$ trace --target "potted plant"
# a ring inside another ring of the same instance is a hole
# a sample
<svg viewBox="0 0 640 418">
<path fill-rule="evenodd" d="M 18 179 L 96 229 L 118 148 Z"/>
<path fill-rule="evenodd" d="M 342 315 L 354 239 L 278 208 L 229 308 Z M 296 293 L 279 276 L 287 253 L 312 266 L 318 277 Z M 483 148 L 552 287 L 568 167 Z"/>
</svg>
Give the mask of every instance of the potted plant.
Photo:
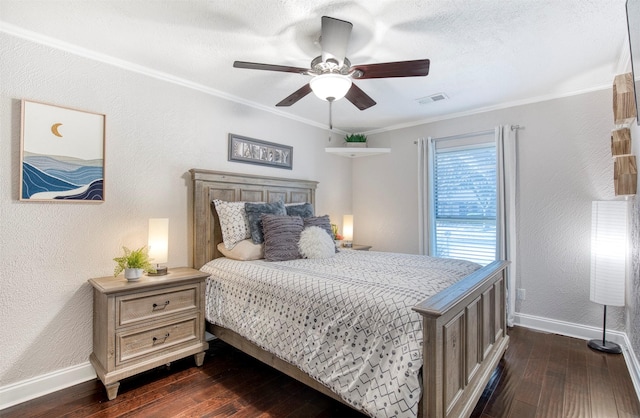
<svg viewBox="0 0 640 418">
<path fill-rule="evenodd" d="M 336 224 L 331 224 L 332 235 L 335 243 L 337 247 L 342 247 L 342 245 L 344 237 L 340 234 L 338 232 L 338 228 Z"/>
<path fill-rule="evenodd" d="M 367 138 L 364 134 L 350 134 L 344 137 L 347 144 L 347 147 L 365 147 L 367 146 L 366 142 Z"/>
<path fill-rule="evenodd" d="M 146 246 L 140 248 L 135 250 L 131 250 L 126 247 L 123 247 L 124 254 L 122 256 L 112 259 L 116 262 L 116 266 L 114 270 L 114 276 L 119 275 L 124 270 L 124 274 L 126 279 L 131 281 L 138 280 L 144 272 L 149 272 L 154 273 L 155 269 L 150 262 L 152 260 L 149 258 Z"/>
</svg>

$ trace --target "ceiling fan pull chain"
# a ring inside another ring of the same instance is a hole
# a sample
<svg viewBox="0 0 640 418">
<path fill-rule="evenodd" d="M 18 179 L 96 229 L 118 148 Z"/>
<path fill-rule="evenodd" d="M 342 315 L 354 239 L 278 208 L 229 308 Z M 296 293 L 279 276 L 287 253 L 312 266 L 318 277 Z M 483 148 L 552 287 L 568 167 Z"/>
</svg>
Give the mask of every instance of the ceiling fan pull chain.
<svg viewBox="0 0 640 418">
<path fill-rule="evenodd" d="M 330 129 L 331 131 L 333 127 L 332 124 L 332 106 L 333 100 L 328 100 L 329 104 L 329 123 Z"/>
</svg>

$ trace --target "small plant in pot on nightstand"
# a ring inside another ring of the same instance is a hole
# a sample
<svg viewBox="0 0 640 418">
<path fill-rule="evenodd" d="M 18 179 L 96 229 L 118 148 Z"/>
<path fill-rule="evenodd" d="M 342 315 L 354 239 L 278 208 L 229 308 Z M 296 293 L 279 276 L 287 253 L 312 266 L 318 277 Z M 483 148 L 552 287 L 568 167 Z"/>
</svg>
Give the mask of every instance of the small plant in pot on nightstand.
<svg viewBox="0 0 640 418">
<path fill-rule="evenodd" d="M 123 270 L 125 273 L 125 278 L 131 281 L 138 280 L 144 272 L 149 272 L 154 273 L 155 269 L 150 262 L 152 260 L 149 258 L 146 246 L 140 248 L 135 250 L 131 250 L 126 247 L 123 247 L 124 254 L 122 256 L 112 259 L 117 263 L 114 272 L 114 276 L 119 275 Z"/>
<path fill-rule="evenodd" d="M 344 137 L 347 147 L 365 147 L 367 146 L 366 141 L 367 141 L 367 137 L 363 134 L 350 134 Z"/>
</svg>

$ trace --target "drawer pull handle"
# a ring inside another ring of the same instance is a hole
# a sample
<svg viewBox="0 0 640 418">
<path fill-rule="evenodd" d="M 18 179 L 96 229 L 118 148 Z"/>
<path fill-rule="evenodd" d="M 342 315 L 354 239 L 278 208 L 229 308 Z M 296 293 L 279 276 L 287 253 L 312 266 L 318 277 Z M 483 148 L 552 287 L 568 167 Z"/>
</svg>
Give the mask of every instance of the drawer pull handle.
<svg viewBox="0 0 640 418">
<path fill-rule="evenodd" d="M 163 338 L 153 337 L 153 342 L 154 344 L 160 342 L 160 343 L 164 343 L 168 338 L 171 335 L 168 333 L 166 333 Z M 160 341 L 161 340 L 163 341 Z"/>
<path fill-rule="evenodd" d="M 159 305 L 155 303 L 153 305 L 153 310 L 161 310 L 166 308 L 170 302 L 171 301 L 167 301 L 163 304 Z"/>
</svg>

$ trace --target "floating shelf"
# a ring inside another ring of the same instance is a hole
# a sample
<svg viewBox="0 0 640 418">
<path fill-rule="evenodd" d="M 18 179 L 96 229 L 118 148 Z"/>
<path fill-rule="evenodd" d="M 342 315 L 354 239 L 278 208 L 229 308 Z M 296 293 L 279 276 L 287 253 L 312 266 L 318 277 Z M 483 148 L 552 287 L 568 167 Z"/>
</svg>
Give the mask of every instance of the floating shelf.
<svg viewBox="0 0 640 418">
<path fill-rule="evenodd" d="M 326 152 L 349 158 L 354 158 L 368 156 L 377 155 L 386 153 L 390 153 L 391 149 L 389 148 L 362 148 L 340 147 L 334 147 L 332 148 L 325 148 Z"/>
</svg>

